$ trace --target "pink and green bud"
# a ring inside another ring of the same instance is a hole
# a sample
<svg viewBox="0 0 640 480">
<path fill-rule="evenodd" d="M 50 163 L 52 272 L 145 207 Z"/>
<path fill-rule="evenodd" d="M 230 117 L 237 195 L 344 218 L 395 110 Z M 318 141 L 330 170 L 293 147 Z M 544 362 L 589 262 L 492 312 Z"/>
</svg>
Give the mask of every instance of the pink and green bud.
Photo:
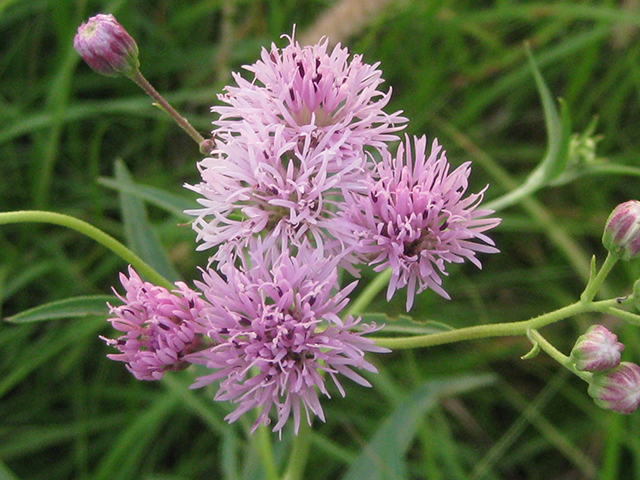
<svg viewBox="0 0 640 480">
<path fill-rule="evenodd" d="M 625 346 L 617 340 L 617 336 L 601 325 L 594 325 L 588 329 L 586 333 L 580 336 L 577 340 L 571 352 L 571 358 L 574 362 L 576 369 L 582 371 L 599 372 L 617 367 L 620 363 L 621 353 Z"/>
<path fill-rule="evenodd" d="M 624 260 L 628 260 L 637 256 L 640 252 L 640 201 L 634 200 L 630 200 L 617 206 L 610 215 L 606 223 L 603 236 L 603 244 L 608 251 Z"/>
<path fill-rule="evenodd" d="M 92 17 L 80 26 L 74 39 L 74 47 L 83 59 L 94 71 L 107 76 L 117 76 L 122 75 L 132 77 L 139 68 L 138 49 L 136 42 L 117 21 L 113 15 L 107 14 L 99 14 Z"/>
<path fill-rule="evenodd" d="M 640 367 L 634 363 L 626 362 L 622 362 L 616 368 L 602 372 L 594 373 L 589 387 L 588 392 L 598 406 L 605 409 L 615 411 L 620 413 L 629 414 L 636 410 L 640 404 Z"/>
</svg>

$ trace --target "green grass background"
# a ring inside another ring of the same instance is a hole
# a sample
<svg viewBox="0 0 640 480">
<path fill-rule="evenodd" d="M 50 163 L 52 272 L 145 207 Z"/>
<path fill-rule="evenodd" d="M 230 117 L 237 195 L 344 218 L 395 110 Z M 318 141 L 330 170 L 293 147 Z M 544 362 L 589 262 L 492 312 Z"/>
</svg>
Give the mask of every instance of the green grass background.
<svg viewBox="0 0 640 480">
<path fill-rule="evenodd" d="M 92 14 L 111 11 L 139 42 L 143 74 L 202 132 L 210 131 L 209 107 L 235 70 L 257 59 L 261 46 L 284 43 L 279 35 L 308 30 L 334 3 L 328 0 L 278 1 L 173 0 L 145 1 L 0 0 L 0 210 L 45 209 L 77 216 L 124 241 L 133 241 L 123 224 L 119 194 L 102 179 L 113 178 L 120 158 L 135 182 L 158 188 L 194 204 L 194 196 L 181 185 L 197 181 L 198 147 L 128 80 L 100 77 L 83 64 L 71 46 L 77 26 Z M 473 160 L 472 190 L 491 184 L 486 197 L 493 200 L 521 182 L 546 153 L 544 112 L 523 44 L 527 41 L 553 96 L 565 100 L 575 132 L 583 132 L 597 116 L 598 156 L 604 163 L 640 167 L 640 8 L 634 0 L 544 2 L 395 0 L 372 16 L 343 43 L 370 63 L 378 62 L 393 96 L 389 111 L 402 109 L 410 120 L 408 133 L 440 138 L 453 165 Z M 544 354 L 530 360 L 519 359 L 531 348 L 525 338 L 500 338 L 371 357 L 380 370 L 370 390 L 345 382 L 348 397 L 324 401 L 327 423 L 315 422 L 306 479 L 383 479 L 634 480 L 640 478 L 640 413 L 624 416 L 598 409 L 587 396 L 585 383 L 567 374 Z M 266 479 L 258 451 L 259 436 L 247 437 L 248 420 L 228 427 L 222 420 L 231 406 L 212 402 L 213 390 L 187 391 L 193 372 L 170 375 L 160 384 L 134 381 L 122 365 L 105 359 L 108 350 L 97 335 L 113 335 L 103 315 L 25 324 L 0 323 L 0 479 Z M 454 268 L 444 283 L 453 300 L 447 301 L 428 291 L 419 296 L 412 314 L 416 319 L 440 321 L 456 327 L 525 319 L 575 302 L 583 288 L 590 255 L 605 258 L 600 239 L 603 222 L 617 203 L 640 196 L 640 179 L 633 175 L 582 175 L 566 184 L 546 186 L 528 201 L 499 212 L 505 221 L 492 233 L 502 253 L 483 257 L 484 269 Z M 108 294 L 126 265 L 102 246 L 62 227 L 30 224 L 0 227 L 0 296 L 4 318 L 38 305 L 72 296 Z M 194 252 L 194 235 L 182 216 L 150 204 L 146 215 L 175 275 L 190 280 L 198 277 L 197 266 L 206 264 L 206 253 Z M 546 328 L 542 333 L 567 354 L 575 338 L 594 322 L 607 324 L 626 345 L 624 360 L 640 362 L 639 329 L 610 318 L 586 315 Z M 606 296 L 626 295 L 640 274 L 639 262 L 619 265 L 605 284 Z M 377 300 L 370 311 L 403 314 L 403 294 L 388 304 Z M 289 431 L 272 445 L 277 465 L 285 460 L 291 444 Z"/>
</svg>

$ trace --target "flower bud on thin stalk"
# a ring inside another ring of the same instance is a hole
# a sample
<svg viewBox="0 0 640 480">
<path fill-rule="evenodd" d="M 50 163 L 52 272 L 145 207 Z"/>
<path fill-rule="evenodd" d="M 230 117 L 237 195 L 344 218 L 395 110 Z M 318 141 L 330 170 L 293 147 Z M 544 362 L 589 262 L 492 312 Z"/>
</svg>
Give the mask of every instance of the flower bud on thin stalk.
<svg viewBox="0 0 640 480">
<path fill-rule="evenodd" d="M 603 244 L 609 253 L 596 276 L 592 275 L 585 289 L 581 295 L 581 300 L 588 303 L 592 301 L 609 273 L 618 260 L 629 260 L 638 256 L 640 252 L 640 201 L 631 200 L 618 205 L 612 212 L 606 222 L 602 239 Z"/>
<path fill-rule="evenodd" d="M 592 325 L 587 332 L 578 338 L 571 352 L 570 356 L 574 363 L 577 370 L 581 371 L 598 372 L 611 369 L 617 367 L 620 363 L 621 353 L 624 348 L 623 344 L 617 341 L 617 336 L 601 325 Z"/>
<path fill-rule="evenodd" d="M 629 362 L 622 362 L 616 368 L 596 373 L 592 377 L 588 391 L 589 395 L 593 397 L 594 401 L 599 407 L 625 414 L 629 414 L 636 410 L 640 404 L 640 366 Z"/>
<path fill-rule="evenodd" d="M 74 47 L 86 63 L 95 71 L 103 75 L 115 77 L 122 75 L 131 79 L 147 93 L 151 98 L 157 102 L 158 106 L 173 118 L 177 123 L 199 146 L 202 154 L 207 155 L 213 150 L 213 142 L 206 139 L 160 95 L 141 73 L 139 69 L 138 48 L 136 42 L 118 22 L 112 14 L 98 14 L 80 26 L 74 39 Z"/>
<path fill-rule="evenodd" d="M 610 253 L 624 260 L 628 260 L 637 257 L 640 252 L 640 201 L 634 200 L 630 200 L 617 206 L 610 215 L 606 223 L 602 240 L 605 247 Z"/>
<path fill-rule="evenodd" d="M 74 39 L 74 48 L 91 68 L 102 75 L 116 77 L 121 75 L 132 77 L 139 68 L 138 49 L 136 42 L 118 22 L 113 15 L 98 14 L 80 26 Z"/>
</svg>

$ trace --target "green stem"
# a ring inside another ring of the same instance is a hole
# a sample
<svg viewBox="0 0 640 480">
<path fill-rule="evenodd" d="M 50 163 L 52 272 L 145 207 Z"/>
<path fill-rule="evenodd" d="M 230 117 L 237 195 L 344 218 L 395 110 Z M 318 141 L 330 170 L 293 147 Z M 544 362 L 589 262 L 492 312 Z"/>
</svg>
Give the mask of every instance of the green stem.
<svg viewBox="0 0 640 480">
<path fill-rule="evenodd" d="M 376 296 L 388 283 L 392 273 L 390 267 L 376 276 L 365 288 L 349 307 L 344 315 L 351 315 L 355 316 L 361 314 Z"/>
<path fill-rule="evenodd" d="M 139 70 L 137 70 L 130 78 L 146 93 L 154 100 L 156 101 L 159 107 L 173 118 L 176 122 L 200 147 L 202 154 L 209 154 L 213 147 L 213 141 L 207 140 L 192 126 L 188 120 L 180 115 L 148 81 Z"/>
<path fill-rule="evenodd" d="M 631 324 L 636 326 L 640 326 L 640 315 L 613 307 L 609 307 L 601 313 L 612 315 L 618 317 Z"/>
<path fill-rule="evenodd" d="M 467 340 L 505 336 L 517 336 L 526 335 L 528 330 L 537 329 L 575 315 L 590 312 L 598 312 L 611 311 L 614 306 L 618 304 L 617 299 L 610 299 L 597 302 L 587 303 L 580 301 L 554 311 L 524 321 L 473 326 L 439 333 L 409 337 L 387 338 L 379 337 L 375 338 L 376 345 L 393 349 L 404 349 L 425 347 L 453 343 Z"/>
<path fill-rule="evenodd" d="M 116 239 L 86 222 L 71 216 L 52 212 L 32 210 L 28 211 L 0 212 L 0 225 L 6 224 L 27 223 L 47 223 L 66 227 L 81 233 L 103 245 L 135 268 L 139 274 L 143 275 L 151 282 L 157 285 L 162 286 L 170 290 L 174 290 L 174 285 L 172 284 L 145 262 L 137 255 Z"/>
<path fill-rule="evenodd" d="M 619 258 L 609 252 L 602 266 L 596 276 L 592 278 L 590 278 L 588 283 L 580 297 L 583 302 L 591 302 L 602 285 L 605 279 Z"/>
<path fill-rule="evenodd" d="M 257 433 L 256 437 L 257 445 L 264 469 L 265 477 L 268 480 L 278 480 L 279 477 L 277 472 L 277 468 L 274 459 L 273 451 L 270 432 L 267 426 L 263 424 L 258 426 L 256 433 Z"/>
<path fill-rule="evenodd" d="M 569 357 L 563 354 L 558 350 L 549 342 L 535 329 L 531 329 L 526 332 L 529 339 L 536 344 L 552 358 L 577 376 L 588 382 L 593 374 L 577 370 Z"/>
<path fill-rule="evenodd" d="M 288 464 L 284 474 L 281 480 L 299 480 L 303 479 L 304 471 L 310 451 L 311 441 L 311 428 L 303 417 L 297 436 L 296 435 L 293 440 L 293 447 L 290 454 Z"/>
</svg>

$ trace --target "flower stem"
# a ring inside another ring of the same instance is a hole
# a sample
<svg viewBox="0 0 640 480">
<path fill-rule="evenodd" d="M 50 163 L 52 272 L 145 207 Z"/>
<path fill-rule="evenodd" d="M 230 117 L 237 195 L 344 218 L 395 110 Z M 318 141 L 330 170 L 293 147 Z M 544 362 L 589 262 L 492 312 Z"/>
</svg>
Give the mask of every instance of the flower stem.
<svg viewBox="0 0 640 480">
<path fill-rule="evenodd" d="M 376 296 L 388 283 L 392 273 L 390 267 L 376 276 L 365 288 L 355 300 L 348 308 L 345 315 L 351 315 L 355 316 L 361 314 Z"/>
<path fill-rule="evenodd" d="M 120 242 L 108 234 L 84 221 L 71 216 L 52 212 L 34 210 L 32 211 L 0 212 L 0 225 L 4 224 L 27 223 L 47 223 L 66 227 L 83 234 L 104 246 L 133 266 L 139 273 L 147 278 L 151 282 L 157 285 L 162 286 L 170 290 L 174 290 L 174 285 L 157 272 L 132 251 Z"/>
<path fill-rule="evenodd" d="M 278 474 L 274 459 L 273 451 L 270 432 L 267 426 L 260 424 L 257 429 L 257 446 L 262 462 L 264 468 L 265 478 L 268 480 L 278 480 Z"/>
<path fill-rule="evenodd" d="M 528 338 L 535 344 L 536 344 L 546 353 L 552 358 L 577 376 L 588 382 L 593 374 L 577 370 L 572 363 L 569 357 L 563 354 L 558 350 L 549 342 L 535 329 L 531 329 L 527 331 Z"/>
<path fill-rule="evenodd" d="M 202 154 L 209 154 L 213 147 L 213 142 L 204 138 L 189 122 L 186 118 L 182 117 L 147 80 L 138 69 L 130 78 L 148 94 L 152 99 L 156 101 L 159 107 L 173 118 L 176 122 L 200 147 Z"/>
<path fill-rule="evenodd" d="M 288 464 L 284 474 L 281 480 L 299 480 L 303 479 L 304 471 L 310 451 L 311 441 L 311 428 L 304 419 L 300 423 L 300 427 L 297 436 L 294 436 L 293 441 L 293 447 L 290 454 Z"/>
<path fill-rule="evenodd" d="M 615 316 L 622 319 L 631 324 L 636 326 L 640 326 L 640 315 L 617 308 L 611 307 L 601 313 L 609 314 Z"/>
<path fill-rule="evenodd" d="M 439 333 L 408 337 L 387 338 L 379 337 L 375 338 L 376 345 L 393 349 L 404 349 L 424 347 L 453 343 L 467 340 L 505 336 L 517 336 L 526 335 L 528 330 L 537 329 L 575 315 L 595 311 L 602 312 L 607 311 L 611 312 L 613 306 L 618 304 L 617 299 L 586 303 L 580 301 L 552 312 L 546 313 L 528 320 L 516 322 L 481 325 L 463 328 Z"/>
</svg>

